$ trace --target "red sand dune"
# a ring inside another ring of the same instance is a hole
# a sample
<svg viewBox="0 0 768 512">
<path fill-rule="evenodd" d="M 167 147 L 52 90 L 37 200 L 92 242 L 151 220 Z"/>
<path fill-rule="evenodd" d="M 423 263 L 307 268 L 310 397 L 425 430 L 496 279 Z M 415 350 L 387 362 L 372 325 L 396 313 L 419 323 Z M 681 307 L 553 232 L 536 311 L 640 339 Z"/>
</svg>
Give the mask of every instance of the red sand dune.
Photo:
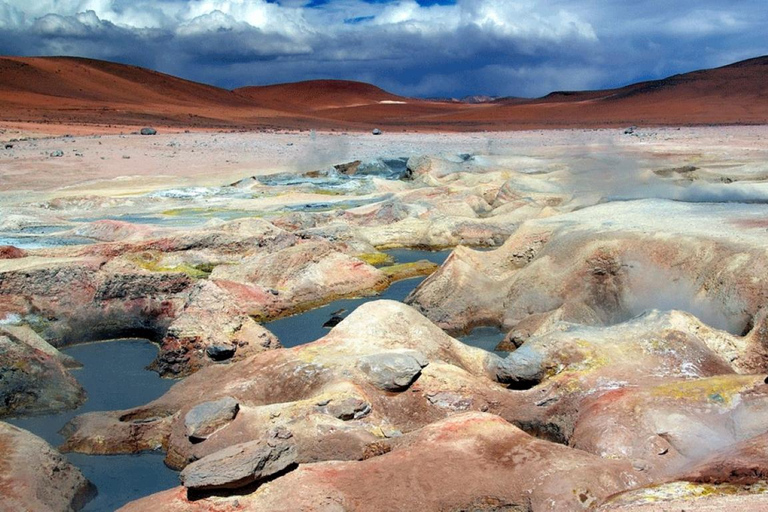
<svg viewBox="0 0 768 512">
<path fill-rule="evenodd" d="M 557 92 L 538 99 L 503 99 L 488 103 L 464 103 L 452 101 L 432 101 L 400 97 L 365 83 L 335 80 L 319 80 L 267 86 L 247 87 L 231 91 L 189 81 L 138 67 L 88 59 L 63 57 L 0 57 L 0 121 L 95 125 L 153 125 L 180 127 L 247 129 L 272 128 L 369 129 L 377 126 L 388 129 L 464 131 L 545 128 L 606 127 L 632 125 L 768 124 L 768 57 L 761 57 L 714 69 L 693 72 L 605 91 Z"/>
</svg>

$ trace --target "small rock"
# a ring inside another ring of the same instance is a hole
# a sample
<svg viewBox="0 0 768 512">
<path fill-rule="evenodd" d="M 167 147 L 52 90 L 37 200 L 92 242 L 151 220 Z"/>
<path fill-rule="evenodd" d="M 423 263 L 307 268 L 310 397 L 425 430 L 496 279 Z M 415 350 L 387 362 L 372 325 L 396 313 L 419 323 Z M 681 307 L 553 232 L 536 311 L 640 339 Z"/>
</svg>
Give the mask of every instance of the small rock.
<svg viewBox="0 0 768 512">
<path fill-rule="evenodd" d="M 338 315 L 334 315 L 328 320 L 324 323 L 322 327 L 327 328 L 332 328 L 339 324 L 343 319 L 344 318 Z"/>
<path fill-rule="evenodd" d="M 362 418 L 370 413 L 371 409 L 371 405 L 367 402 L 356 397 L 348 397 L 339 401 L 334 401 L 328 408 L 328 412 L 333 416 L 344 421 Z"/>
<path fill-rule="evenodd" d="M 360 160 L 356 160 L 348 163 L 337 164 L 333 166 L 335 170 L 342 174 L 347 175 L 355 175 L 362 162 Z"/>
<path fill-rule="evenodd" d="M 389 391 L 400 391 L 408 388 L 419 376 L 422 368 L 428 364 L 427 360 L 424 355 L 414 351 L 394 352 L 375 354 L 363 357 L 359 361 L 359 367 L 368 377 L 372 384 L 381 389 Z"/>
<path fill-rule="evenodd" d="M 233 397 L 226 397 L 219 400 L 205 402 L 194 407 L 188 411 L 185 417 L 185 425 L 187 437 L 194 441 L 202 441 L 206 439 L 213 433 L 234 420 L 239 410 L 239 404 Z"/>
<path fill-rule="evenodd" d="M 364 448 L 362 460 L 366 460 L 378 456 L 383 455 L 392 451 L 392 447 L 388 443 L 384 442 L 376 442 L 366 445 Z"/>
<path fill-rule="evenodd" d="M 428 395 L 427 398 L 430 403 L 441 408 L 462 411 L 470 409 L 473 403 L 472 398 L 465 397 L 457 393 L 446 391 L 442 391 L 437 393 Z"/>
<path fill-rule="evenodd" d="M 14 145 L 10 143 L 8 143 L 4 145 L 5 149 L 13 149 Z"/>
<path fill-rule="evenodd" d="M 397 429 L 387 426 L 383 426 L 379 429 L 385 438 L 395 438 L 402 437 L 403 434 L 401 430 Z"/>
<path fill-rule="evenodd" d="M 181 483 L 190 490 L 237 489 L 263 480 L 286 469 L 296 463 L 296 449 L 293 444 L 281 443 L 271 446 L 262 441 L 252 441 L 231 446 L 207 456 L 188 465 L 180 474 Z"/>
<path fill-rule="evenodd" d="M 630 126 L 624 130 L 624 134 L 630 135 L 634 134 L 636 129 L 637 129 L 637 126 Z"/>
<path fill-rule="evenodd" d="M 140 130 L 140 134 L 143 135 L 156 135 L 157 131 L 153 128 L 149 127 L 145 127 Z"/>
<path fill-rule="evenodd" d="M 224 361 L 230 359 L 234 356 L 236 349 L 233 345 L 227 345 L 220 344 L 216 345 L 212 345 L 207 347 L 206 352 L 209 358 L 214 361 Z"/>
<path fill-rule="evenodd" d="M 534 384 L 542 380 L 544 373 L 544 357 L 537 351 L 528 345 L 524 345 L 503 359 L 499 359 L 495 365 L 497 380 L 502 383 L 514 386 L 516 388 L 535 385 Z"/>
<path fill-rule="evenodd" d="M 292 438 L 293 436 L 292 432 L 284 426 L 279 426 L 272 428 L 269 432 L 269 436 L 273 439 L 279 439 L 286 440 Z"/>
<path fill-rule="evenodd" d="M 382 133 L 382 131 L 380 129 L 376 128 L 372 130 L 372 134 L 375 135 L 381 135 Z"/>
<path fill-rule="evenodd" d="M 50 153 L 50 157 L 62 157 L 64 156 L 64 152 L 61 150 L 55 150 Z"/>
</svg>

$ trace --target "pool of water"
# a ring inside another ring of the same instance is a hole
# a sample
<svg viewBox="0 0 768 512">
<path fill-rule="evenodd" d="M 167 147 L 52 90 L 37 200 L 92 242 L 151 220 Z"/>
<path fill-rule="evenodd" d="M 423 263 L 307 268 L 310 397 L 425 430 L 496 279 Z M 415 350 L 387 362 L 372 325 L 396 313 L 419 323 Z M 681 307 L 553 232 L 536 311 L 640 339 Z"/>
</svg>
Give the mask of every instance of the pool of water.
<svg viewBox="0 0 768 512">
<path fill-rule="evenodd" d="M 77 345 L 66 348 L 62 351 L 83 363 L 83 368 L 71 371 L 89 395 L 86 401 L 79 409 L 58 414 L 11 419 L 5 420 L 40 436 L 54 446 L 59 446 L 65 439 L 57 432 L 74 416 L 92 411 L 124 409 L 144 404 L 162 395 L 173 385 L 174 381 L 160 378 L 156 373 L 148 371 L 145 367 L 157 356 L 157 347 L 147 340 L 135 339 L 125 339 L 106 342 Z M 179 485 L 178 474 L 164 465 L 164 453 L 154 452 L 134 455 L 95 456 L 69 453 L 64 455 L 97 487 L 98 495 L 82 510 L 94 512 L 111 512 L 128 502 L 153 493 Z"/>
<path fill-rule="evenodd" d="M 0 233 L 0 245 L 10 245 L 22 249 L 31 249 L 48 248 L 65 246 L 92 244 L 94 240 L 89 238 L 76 236 L 62 236 L 38 234 Z"/>
<path fill-rule="evenodd" d="M 408 294 L 420 284 L 423 278 L 419 277 L 395 282 L 378 296 L 339 300 L 324 306 L 299 314 L 269 322 L 263 325 L 277 336 L 283 345 L 288 348 L 312 342 L 327 334 L 331 328 L 327 323 L 333 319 L 342 319 L 362 304 L 373 300 L 386 299 L 404 301 Z M 494 350 L 505 334 L 495 327 L 478 327 L 467 335 L 456 338 L 466 344 L 492 352 L 505 357 L 508 353 Z M 402 249 L 384 251 L 393 257 L 396 263 L 407 263 L 426 259 L 440 266 L 452 251 L 433 251 Z"/>
<path fill-rule="evenodd" d="M 488 326 L 482 326 L 474 329 L 467 335 L 456 338 L 466 344 L 480 348 L 490 352 L 493 352 L 502 357 L 506 357 L 510 352 L 500 351 L 495 350 L 497 345 L 504 339 L 505 333 L 497 328 Z"/>
<path fill-rule="evenodd" d="M 395 282 L 387 289 L 377 296 L 351 299 L 342 299 L 329 304 L 303 313 L 283 318 L 263 324 L 266 328 L 276 335 L 283 345 L 289 348 L 308 343 L 320 338 L 329 332 L 330 328 L 324 325 L 334 317 L 344 318 L 362 304 L 373 300 L 388 299 L 402 301 L 424 278 L 418 277 Z M 426 259 L 437 264 L 443 263 L 451 251 L 425 251 L 398 249 L 397 250 L 383 251 L 393 257 L 396 263 L 407 263 Z"/>
</svg>

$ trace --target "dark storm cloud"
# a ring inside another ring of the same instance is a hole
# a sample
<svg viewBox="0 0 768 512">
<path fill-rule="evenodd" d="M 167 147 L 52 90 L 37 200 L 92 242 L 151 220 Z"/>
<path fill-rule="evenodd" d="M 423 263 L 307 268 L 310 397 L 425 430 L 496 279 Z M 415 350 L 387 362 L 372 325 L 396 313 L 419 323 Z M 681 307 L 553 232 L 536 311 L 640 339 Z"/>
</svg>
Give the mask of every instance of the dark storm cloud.
<svg viewBox="0 0 768 512">
<path fill-rule="evenodd" d="M 22 55 L 79 55 L 147 66 L 184 77 L 230 87 L 318 78 L 342 78 L 369 81 L 401 94 L 428 96 L 457 96 L 473 94 L 536 96 L 555 90 L 606 87 L 706 67 L 710 67 L 768 53 L 762 29 L 768 21 L 762 2 L 666 1 L 604 2 L 596 0 L 565 1 L 457 0 L 386 1 L 380 0 L 89 0 L 0 0 L 0 53 Z"/>
</svg>

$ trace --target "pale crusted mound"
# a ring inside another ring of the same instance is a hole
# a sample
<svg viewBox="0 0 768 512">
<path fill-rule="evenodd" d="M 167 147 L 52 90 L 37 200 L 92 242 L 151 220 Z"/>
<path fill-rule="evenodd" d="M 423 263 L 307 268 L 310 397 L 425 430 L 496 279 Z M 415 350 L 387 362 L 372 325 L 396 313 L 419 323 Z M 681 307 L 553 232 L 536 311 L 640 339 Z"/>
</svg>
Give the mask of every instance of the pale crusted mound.
<svg viewBox="0 0 768 512">
<path fill-rule="evenodd" d="M 683 203 L 660 200 L 642 200 L 607 203 L 552 217 L 527 222 L 498 250 L 480 253 L 463 248 L 458 249 L 441 268 L 412 293 L 408 301 L 443 328 L 459 332 L 475 325 L 492 324 L 519 331 L 520 341 L 555 319 L 595 325 L 613 324 L 630 318 L 648 309 L 679 309 L 689 311 L 711 326 L 740 335 L 751 331 L 761 317 L 762 299 L 767 292 L 768 241 L 762 228 L 752 226 L 768 213 L 765 205 Z M 764 348 L 758 340 L 750 338 L 722 354 L 744 371 L 765 369 Z"/>
</svg>

